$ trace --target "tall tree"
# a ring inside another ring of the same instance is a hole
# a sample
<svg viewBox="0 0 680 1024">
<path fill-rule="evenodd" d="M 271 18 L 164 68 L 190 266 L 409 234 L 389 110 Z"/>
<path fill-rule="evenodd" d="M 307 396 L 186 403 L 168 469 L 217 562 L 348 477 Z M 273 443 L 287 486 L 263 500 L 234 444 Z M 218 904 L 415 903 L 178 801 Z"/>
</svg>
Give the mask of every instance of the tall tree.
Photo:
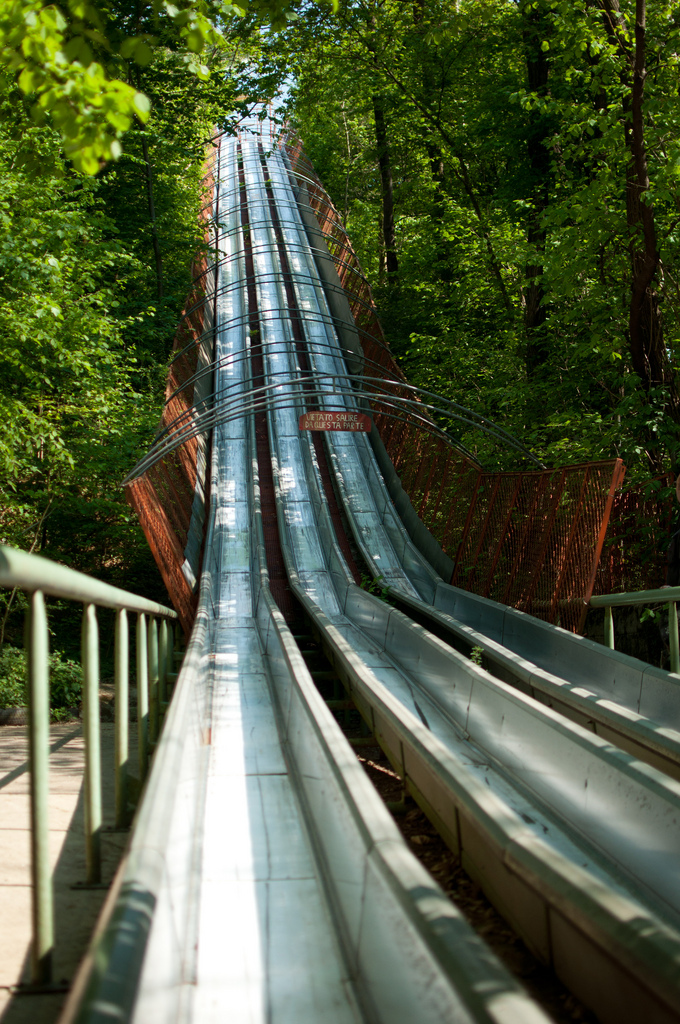
<svg viewBox="0 0 680 1024">
<path fill-rule="evenodd" d="M 547 236 L 544 214 L 550 199 L 550 156 L 548 147 L 552 127 L 548 118 L 538 104 L 528 113 L 527 150 L 530 178 L 530 211 L 527 237 L 529 260 L 525 266 L 526 282 L 523 289 L 523 313 L 526 336 L 526 364 L 528 376 L 532 376 L 539 372 L 549 355 L 548 336 L 546 328 L 547 315 L 545 290 L 543 284 L 543 259 Z M 523 11 L 523 36 L 526 61 L 528 91 L 543 100 L 547 95 L 550 63 L 548 38 L 550 34 L 547 4 L 540 2 L 527 4 Z"/>
<path fill-rule="evenodd" d="M 664 343 L 664 333 L 657 286 L 660 264 L 660 255 L 657 242 L 654 208 L 650 195 L 650 183 L 645 134 L 645 83 L 647 76 L 647 17 L 646 0 L 635 0 L 635 26 L 632 40 L 617 0 L 604 0 L 604 24 L 612 43 L 620 53 L 622 64 L 621 77 L 627 91 L 623 101 L 624 115 L 623 129 L 629 156 L 626 172 L 626 207 L 631 267 L 631 292 L 628 328 L 632 364 L 646 391 L 660 386 L 667 391 L 667 411 L 675 419 L 680 421 L 680 406 L 674 377 Z"/>
<path fill-rule="evenodd" d="M 398 264 L 394 210 L 394 200 L 392 166 L 390 150 L 383 99 L 379 93 L 373 93 L 372 100 L 377 152 L 380 171 L 382 206 L 381 228 L 385 255 L 385 267 L 389 280 L 393 281 L 398 272 Z"/>
</svg>

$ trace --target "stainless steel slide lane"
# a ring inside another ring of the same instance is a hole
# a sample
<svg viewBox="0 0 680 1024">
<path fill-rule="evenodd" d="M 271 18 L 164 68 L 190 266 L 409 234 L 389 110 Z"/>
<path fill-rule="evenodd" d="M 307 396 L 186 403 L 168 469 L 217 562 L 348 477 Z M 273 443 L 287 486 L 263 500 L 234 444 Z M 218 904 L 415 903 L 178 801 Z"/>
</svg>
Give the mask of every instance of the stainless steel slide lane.
<svg viewBox="0 0 680 1024">
<path fill-rule="evenodd" d="M 433 606 L 457 620 L 482 632 L 505 647 L 532 662 L 545 671 L 562 677 L 574 684 L 596 692 L 599 697 L 613 701 L 662 725 L 680 730 L 680 677 L 534 618 L 523 613 L 439 582 Z"/>
<path fill-rule="evenodd" d="M 329 1011 L 339 1021 L 354 1022 L 361 1017 L 315 865 L 313 849 L 283 752 L 271 691 L 271 672 L 253 611 L 257 577 L 253 572 L 251 471 L 251 431 L 248 417 L 216 426 L 213 438 L 214 533 L 211 548 L 215 563 L 212 592 L 215 621 L 211 649 L 211 702 L 202 839 L 196 879 L 195 933 L 187 935 L 189 950 L 195 950 L 187 1016 L 200 1021 L 305 1020 Z M 246 347 L 246 312 L 242 288 L 229 289 L 219 313 L 219 322 L 234 325 L 218 332 L 217 401 L 224 389 L 248 391 L 248 363 L 240 358 Z M 245 279 L 242 233 L 237 210 L 231 210 L 224 245 L 229 258 L 224 272 L 240 283 Z M 234 148 L 227 155 L 229 190 L 238 183 Z M 135 1018 L 141 1021 L 155 1018 L 141 999 Z M 150 965 L 149 985 L 157 978 L 157 965 Z M 293 915 L 303 926 L 292 930 L 288 924 Z"/>
<path fill-rule="evenodd" d="M 507 720 L 509 715 L 532 718 L 531 725 L 524 727 L 517 722 L 514 736 L 506 741 L 499 739 L 491 725 L 484 724 L 473 738 L 502 764 L 510 763 L 515 774 L 527 776 L 521 761 L 531 762 L 535 777 L 527 784 L 552 807 L 559 806 L 571 824 L 579 823 L 585 834 L 604 847 L 611 846 L 611 855 L 621 857 L 622 836 L 615 825 L 611 841 L 597 837 L 604 830 L 597 813 L 592 813 L 589 822 L 576 809 L 582 802 L 579 798 L 571 805 L 553 791 L 551 783 L 544 784 L 543 779 L 551 776 L 545 769 L 539 745 L 538 730 L 542 728 L 550 738 L 546 745 L 560 749 L 560 729 L 554 726 L 554 717 L 546 717 L 543 711 L 531 702 L 523 701 L 482 672 L 472 678 L 470 663 L 445 649 L 434 637 L 429 637 L 408 622 L 400 622 L 398 613 L 393 616 L 400 624 L 389 627 L 389 613 L 365 594 L 356 591 L 348 614 L 363 617 L 367 606 L 370 619 L 364 628 L 388 649 L 393 659 L 414 678 L 460 727 L 473 735 L 475 715 L 481 715 L 480 722 L 490 712 L 494 721 L 497 716 L 496 707 L 504 708 L 505 733 L 510 729 Z M 309 307 L 311 288 L 305 286 L 309 268 L 307 264 L 297 278 L 295 266 L 299 250 L 294 249 L 288 253 L 294 281 Z M 586 750 L 593 748 L 606 763 L 609 752 L 604 744 L 592 744 L 591 738 L 567 727 L 568 743 L 574 742 L 572 737 L 581 737 Z M 630 760 L 613 755 L 611 773 L 625 772 Z M 272 156 L 268 165 L 272 180 L 277 185 L 279 197 L 285 196 L 283 176 L 275 177 Z M 672 803 L 680 790 L 661 779 L 661 784 Z M 279 198 L 280 218 L 287 207 L 294 216 L 294 209 Z M 651 785 L 643 774 L 636 784 L 646 789 Z M 359 487 L 361 468 L 353 467 L 353 478 Z M 518 764 L 513 748 L 519 745 L 523 752 Z M 569 782 L 563 778 L 559 789 L 569 789 Z M 300 238 L 289 235 L 287 239 L 297 245 Z M 643 878 L 646 867 L 642 866 L 635 872 Z M 356 516 L 351 504 L 347 510 L 350 517 Z M 485 692 L 473 698 L 472 690 Z M 347 457 L 343 473 L 352 460 Z M 450 687 L 453 680 L 458 680 L 458 687 Z M 671 873 L 671 889 L 676 878 Z M 583 783 L 579 777 L 576 792 Z M 320 376 L 320 388 L 325 385 Z M 631 792 L 637 792 L 633 782 Z"/>
<path fill-rule="evenodd" d="M 439 577 L 412 544 L 402 524 L 393 509 L 367 436 L 362 433 L 328 433 L 325 439 L 343 498 L 352 511 L 350 522 L 355 539 L 372 571 L 388 586 L 395 586 L 406 593 L 432 602 Z M 288 174 L 280 152 L 276 150 L 268 156 L 267 166 L 298 306 L 305 316 L 305 331 L 309 358 L 318 381 L 318 395 L 321 408 L 345 408 L 350 411 L 359 411 L 359 404 L 348 378 L 348 369 L 318 275 L 313 253 L 291 187 Z"/>
<path fill-rule="evenodd" d="M 399 595 L 398 601 L 403 610 L 446 642 L 466 653 L 477 647 L 489 672 L 617 746 L 680 781 L 680 730 L 677 724 L 677 708 L 680 701 L 679 681 L 672 674 L 516 611 L 440 583 L 436 589 L 440 607 L 429 607 L 407 595 Z M 508 631 L 519 635 L 519 642 L 507 635 L 507 646 L 487 634 L 483 616 L 487 604 L 492 633 L 495 621 L 509 619 Z M 638 709 L 644 706 L 649 713 L 643 715 Z M 442 611 L 443 606 L 452 608 L 452 612 Z"/>
<path fill-rule="evenodd" d="M 281 525 L 292 581 L 310 614 L 314 617 L 358 701 L 375 717 L 376 707 L 410 753 L 421 743 L 418 755 L 434 771 L 450 799 L 461 806 L 473 793 L 487 793 L 476 808 L 477 826 L 486 815 L 490 788 L 502 803 L 487 828 L 498 837 L 499 822 L 505 822 L 506 843 L 530 850 L 544 866 L 533 865 L 535 891 L 545 893 L 545 866 L 569 888 L 585 863 L 591 882 L 580 879 L 570 912 L 555 894 L 546 901 L 570 914 L 573 927 L 591 896 L 598 905 L 586 931 L 601 929 L 601 954 L 610 956 L 614 945 L 621 963 L 629 959 L 624 950 L 640 944 L 639 930 L 626 931 L 618 912 L 637 903 L 633 917 L 648 918 L 644 904 L 667 919 L 668 927 L 650 923 L 647 935 L 651 948 L 635 952 L 645 961 L 640 983 L 646 971 L 661 970 L 655 981 L 668 997 L 673 990 L 674 962 L 667 951 L 677 948 L 676 868 L 672 851 L 677 848 L 678 789 L 658 774 L 639 769 L 622 755 L 519 695 L 460 658 L 400 616 L 353 586 L 337 549 L 333 551 L 332 530 L 324 520 L 324 499 L 318 480 L 314 483 L 313 455 L 296 434 L 296 410 L 270 410 Z M 650 839 L 643 849 L 626 828 L 633 807 L 647 806 L 652 815 L 638 825 Z M 460 728 L 493 746 L 491 756 L 467 745 L 453 771 L 451 758 L 461 740 Z M 265 205 L 266 195 L 255 155 L 247 179 L 249 202 Z M 586 835 L 609 858 L 574 850 L 574 828 Z M 314 551 L 313 562 L 301 561 L 296 525 L 304 520 L 307 551 Z M 287 383 L 279 350 L 267 371 L 284 387 Z M 448 701 L 455 676 L 465 682 L 459 698 Z M 290 389 L 299 370 L 291 354 L 287 385 Z M 568 823 L 562 835 L 553 815 L 559 808 Z M 518 815 L 517 807 L 533 790 L 535 799 Z M 513 799 L 501 798 L 514 774 Z M 610 806 L 612 822 L 602 822 L 602 807 Z M 483 778 L 482 790 L 470 777 L 476 769 Z M 529 844 L 517 834 L 533 832 L 529 825 L 536 826 Z M 431 668 L 439 658 L 441 684 Z M 329 594 L 330 580 L 338 582 L 341 589 Z M 465 797 L 460 799 L 461 778 L 466 776 Z M 409 676 L 397 671 L 397 663 L 409 667 Z M 498 757 L 504 766 L 500 774 L 493 766 Z M 622 869 L 636 881 L 623 883 Z M 345 616 L 364 626 L 363 635 Z M 378 641 L 376 647 L 368 643 L 366 631 Z M 323 550 L 331 562 L 321 562 L 318 551 Z M 396 705 L 385 686 L 400 697 Z M 391 751 L 399 762 L 398 743 Z M 657 870 L 649 872 L 650 856 Z M 421 686 L 414 690 L 414 673 Z M 431 729 L 423 733 L 423 719 Z M 345 617 L 337 612 L 344 605 Z"/>
</svg>

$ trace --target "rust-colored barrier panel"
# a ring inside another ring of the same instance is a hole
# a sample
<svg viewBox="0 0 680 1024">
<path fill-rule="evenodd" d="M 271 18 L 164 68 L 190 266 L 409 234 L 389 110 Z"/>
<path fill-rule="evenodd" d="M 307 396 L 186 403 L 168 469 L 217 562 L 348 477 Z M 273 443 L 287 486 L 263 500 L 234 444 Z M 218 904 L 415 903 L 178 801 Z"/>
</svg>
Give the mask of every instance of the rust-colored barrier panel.
<svg viewBox="0 0 680 1024">
<path fill-rule="evenodd" d="M 164 511 L 163 499 L 156 491 L 146 473 L 125 487 L 127 498 L 137 515 L 176 611 L 186 636 L 190 633 L 196 610 L 197 598 L 184 576 L 181 569 L 184 558 L 183 554 L 184 546 Z"/>
<path fill-rule="evenodd" d="M 603 526 L 608 518 L 613 497 L 623 478 L 623 467 L 620 459 L 540 472 L 481 474 L 465 522 L 461 526 L 461 538 L 452 583 L 575 631 L 579 629 L 585 604 L 591 594 L 604 536 Z"/>
<path fill-rule="evenodd" d="M 127 499 L 136 512 L 184 631 L 188 635 L 193 624 L 197 605 L 197 591 L 183 571 L 197 484 L 197 462 L 201 439 L 191 438 L 165 456 L 149 470 L 126 486 Z M 212 271 L 204 257 L 194 262 L 192 272 L 194 284 L 185 306 L 174 340 L 165 393 L 166 402 L 158 429 L 173 433 L 192 419 L 196 387 L 193 380 L 198 368 L 201 355 L 212 349 L 212 338 L 206 338 L 206 301 L 209 297 Z M 209 241 L 211 210 L 214 183 L 213 168 L 217 152 L 216 147 L 206 161 L 202 214 L 205 242 Z"/>
</svg>

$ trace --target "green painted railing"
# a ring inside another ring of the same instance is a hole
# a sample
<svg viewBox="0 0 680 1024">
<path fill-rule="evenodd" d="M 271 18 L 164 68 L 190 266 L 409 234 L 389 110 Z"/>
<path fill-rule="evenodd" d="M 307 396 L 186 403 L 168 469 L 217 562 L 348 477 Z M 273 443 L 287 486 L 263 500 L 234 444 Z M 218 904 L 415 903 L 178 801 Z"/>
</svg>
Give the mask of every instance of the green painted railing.
<svg viewBox="0 0 680 1024">
<path fill-rule="evenodd" d="M 605 607 L 604 638 L 605 645 L 614 650 L 615 644 L 613 617 L 613 607 L 665 603 L 668 607 L 669 646 L 670 650 L 670 672 L 680 673 L 680 650 L 677 613 L 677 603 L 680 599 L 680 587 L 666 587 L 659 589 L 619 594 L 593 596 L 589 602 L 591 607 Z"/>
<path fill-rule="evenodd" d="M 150 747 L 157 739 L 161 714 L 167 699 L 167 685 L 173 674 L 174 629 L 171 622 L 178 617 L 173 610 L 104 583 L 43 558 L 0 545 L 0 586 L 25 590 L 30 597 L 25 623 L 25 644 L 28 665 L 29 757 L 31 784 L 31 850 L 33 939 L 31 962 L 31 984 L 41 987 L 51 984 L 54 941 L 54 904 L 53 883 L 49 860 L 48 779 L 50 709 L 49 705 L 48 630 L 45 595 L 83 603 L 82 635 L 83 700 L 82 713 L 85 753 L 85 812 L 86 886 L 98 886 L 101 882 L 102 785 L 99 716 L 99 633 L 96 608 L 101 606 L 115 610 L 115 828 L 125 828 L 128 823 L 128 772 L 129 750 L 128 723 L 129 659 L 128 612 L 137 613 L 137 692 L 138 756 L 140 787 L 147 773 Z"/>
</svg>

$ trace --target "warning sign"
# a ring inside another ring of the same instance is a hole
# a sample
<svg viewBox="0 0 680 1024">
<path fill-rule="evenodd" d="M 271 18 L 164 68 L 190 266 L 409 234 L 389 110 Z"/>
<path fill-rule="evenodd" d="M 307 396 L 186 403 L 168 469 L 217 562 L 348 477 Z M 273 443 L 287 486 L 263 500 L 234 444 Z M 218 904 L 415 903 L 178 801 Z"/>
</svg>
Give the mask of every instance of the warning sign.
<svg viewBox="0 0 680 1024">
<path fill-rule="evenodd" d="M 361 413 L 338 411 L 333 412 L 313 411 L 304 414 L 299 417 L 299 429 L 317 431 L 360 431 L 370 433 L 372 424 L 369 416 Z"/>
</svg>

